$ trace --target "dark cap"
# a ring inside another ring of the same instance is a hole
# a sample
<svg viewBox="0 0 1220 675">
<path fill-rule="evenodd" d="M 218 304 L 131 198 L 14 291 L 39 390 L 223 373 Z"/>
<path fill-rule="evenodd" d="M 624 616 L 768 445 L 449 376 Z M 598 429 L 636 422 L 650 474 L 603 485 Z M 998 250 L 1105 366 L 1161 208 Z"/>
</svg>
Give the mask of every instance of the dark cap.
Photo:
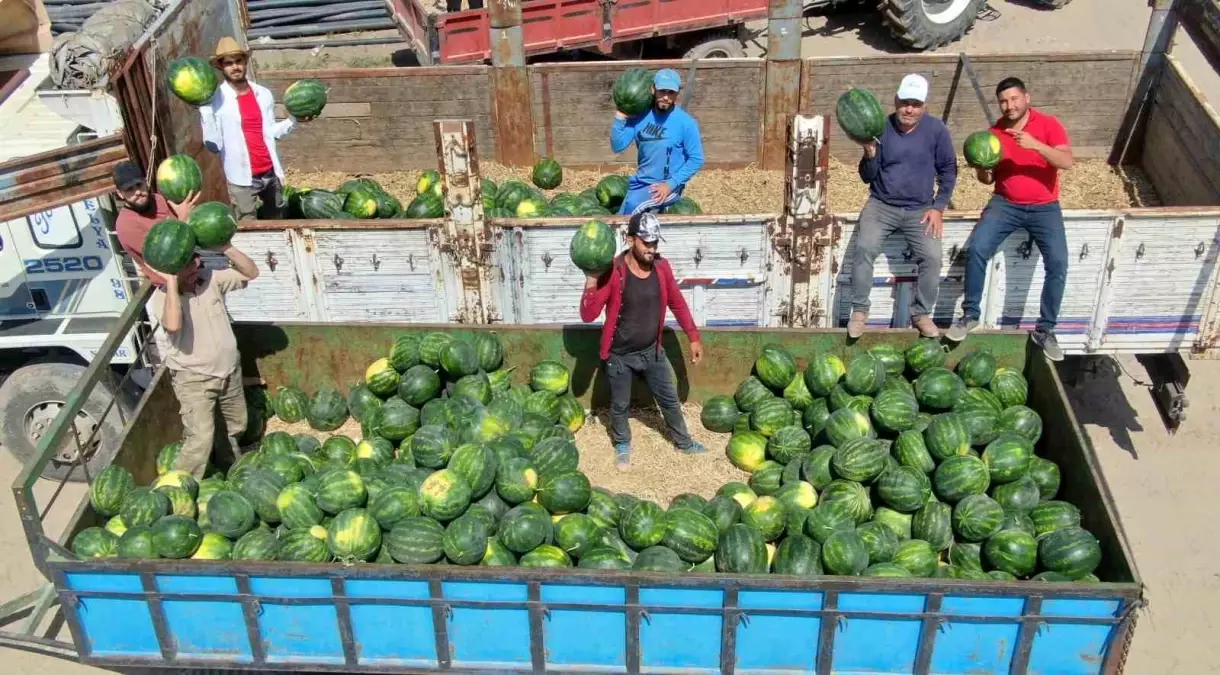
<svg viewBox="0 0 1220 675">
<path fill-rule="evenodd" d="M 654 213 L 650 212 L 641 212 L 633 215 L 630 219 L 627 232 L 628 236 L 635 236 L 647 243 L 655 242 L 659 240 L 664 241 L 660 234 L 660 221 Z"/>
<path fill-rule="evenodd" d="M 120 190 L 125 190 L 130 189 L 145 181 L 144 173 L 133 161 L 123 161 L 115 166 L 113 172 L 113 179 L 115 187 Z"/>
</svg>

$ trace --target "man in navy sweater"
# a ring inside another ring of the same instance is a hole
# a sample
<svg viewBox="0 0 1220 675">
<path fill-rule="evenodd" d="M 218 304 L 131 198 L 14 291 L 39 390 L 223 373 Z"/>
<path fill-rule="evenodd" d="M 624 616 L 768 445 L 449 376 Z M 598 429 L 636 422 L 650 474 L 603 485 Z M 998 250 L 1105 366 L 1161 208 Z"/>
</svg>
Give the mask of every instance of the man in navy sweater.
<svg viewBox="0 0 1220 675">
<path fill-rule="evenodd" d="M 929 85 L 923 76 L 912 74 L 903 79 L 895 97 L 895 112 L 887 118 L 884 132 L 879 138 L 862 144 L 864 152 L 859 165 L 860 178 L 870 186 L 870 196 L 860 215 L 852 264 L 850 296 L 853 310 L 847 326 L 849 336 L 854 339 L 864 332 L 870 306 L 869 295 L 873 285 L 873 266 L 887 236 L 898 231 L 904 236 L 918 267 L 918 281 L 911 307 L 912 323 L 924 337 L 937 338 L 940 334 L 931 317 L 938 296 L 941 262 L 942 216 L 953 194 L 957 176 L 956 153 L 950 133 L 942 120 L 924 114 Z M 938 189 L 933 193 L 934 181 Z"/>
</svg>

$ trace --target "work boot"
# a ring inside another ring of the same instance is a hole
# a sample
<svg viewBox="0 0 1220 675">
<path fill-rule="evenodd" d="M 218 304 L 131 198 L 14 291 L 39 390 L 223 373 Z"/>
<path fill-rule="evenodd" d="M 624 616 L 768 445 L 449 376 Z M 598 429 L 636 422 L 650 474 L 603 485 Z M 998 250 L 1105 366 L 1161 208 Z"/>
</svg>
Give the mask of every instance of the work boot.
<svg viewBox="0 0 1220 675">
<path fill-rule="evenodd" d="M 930 315 L 923 315 L 913 320 L 912 324 L 920 332 L 922 337 L 927 338 L 940 338 L 940 332 Z"/>
<path fill-rule="evenodd" d="M 1054 332 L 1038 329 L 1031 332 L 1030 337 L 1035 344 L 1042 349 L 1046 357 L 1050 360 L 1056 362 L 1064 361 L 1064 354 L 1057 342 Z"/>
<path fill-rule="evenodd" d="M 855 339 L 859 338 L 864 332 L 866 327 L 867 313 L 862 311 L 853 311 L 847 324 L 847 331 L 850 338 Z"/>
<path fill-rule="evenodd" d="M 946 332 L 946 337 L 953 342 L 961 342 L 967 337 L 968 333 L 977 328 L 979 324 L 979 320 L 962 317 Z"/>
<path fill-rule="evenodd" d="M 688 447 L 676 447 L 679 451 L 685 454 L 701 454 L 706 453 L 706 447 L 698 442 L 693 442 Z"/>
<path fill-rule="evenodd" d="M 616 457 L 615 461 L 617 469 L 625 471 L 630 468 L 631 446 L 629 442 L 616 443 L 614 447 Z"/>
</svg>

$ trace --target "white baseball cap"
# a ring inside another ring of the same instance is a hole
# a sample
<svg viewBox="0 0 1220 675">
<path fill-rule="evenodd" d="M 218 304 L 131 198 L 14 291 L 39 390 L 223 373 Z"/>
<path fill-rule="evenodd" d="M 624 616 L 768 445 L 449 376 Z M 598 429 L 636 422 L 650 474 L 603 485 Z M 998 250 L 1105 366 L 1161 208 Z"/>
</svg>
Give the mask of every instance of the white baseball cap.
<svg viewBox="0 0 1220 675">
<path fill-rule="evenodd" d="M 921 102 L 926 102 L 929 89 L 928 81 L 922 76 L 917 74 L 908 74 L 903 78 L 897 92 L 897 98 L 900 100 L 917 100 Z"/>
</svg>

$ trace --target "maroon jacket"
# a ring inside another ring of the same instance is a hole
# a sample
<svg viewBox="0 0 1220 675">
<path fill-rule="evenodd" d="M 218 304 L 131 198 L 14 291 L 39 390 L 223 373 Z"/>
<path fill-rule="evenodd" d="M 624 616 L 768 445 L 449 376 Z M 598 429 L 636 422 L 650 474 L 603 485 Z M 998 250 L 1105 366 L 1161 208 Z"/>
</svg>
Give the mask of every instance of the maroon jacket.
<svg viewBox="0 0 1220 675">
<path fill-rule="evenodd" d="M 626 274 L 630 274 L 625 262 L 625 253 L 616 258 L 611 271 L 599 280 L 599 285 L 586 289 L 582 295 L 580 313 L 582 321 L 588 323 L 596 320 L 604 308 L 607 312 L 600 339 L 600 358 L 604 360 L 608 358 L 619 319 Z M 654 270 L 659 276 L 661 307 L 669 309 L 691 342 L 701 341 L 700 335 L 668 262 L 658 255 L 654 260 Z M 664 308 L 657 318 L 658 351 L 660 351 L 660 337 L 665 324 L 665 313 Z"/>
</svg>

